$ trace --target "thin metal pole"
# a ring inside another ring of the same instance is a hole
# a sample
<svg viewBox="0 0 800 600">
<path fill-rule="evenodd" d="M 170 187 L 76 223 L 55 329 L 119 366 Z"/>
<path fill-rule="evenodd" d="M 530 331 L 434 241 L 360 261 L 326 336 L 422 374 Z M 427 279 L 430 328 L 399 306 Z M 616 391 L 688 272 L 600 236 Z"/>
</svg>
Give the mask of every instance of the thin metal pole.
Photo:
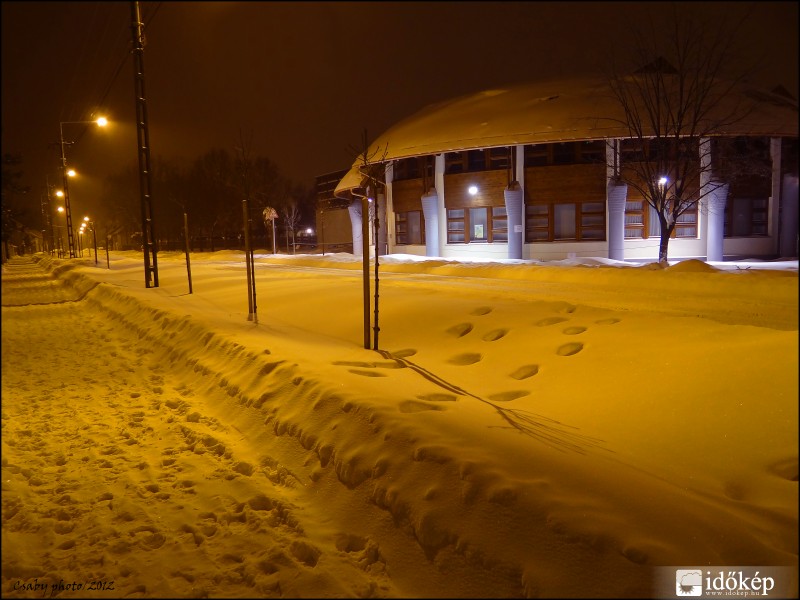
<svg viewBox="0 0 800 600">
<path fill-rule="evenodd" d="M 93 238 L 94 250 L 95 262 L 96 266 L 98 264 L 97 247 L 97 242 L 95 225 L 96 224 L 92 223 L 92 228 Z"/>
<path fill-rule="evenodd" d="M 190 260 L 190 243 L 188 223 L 188 215 L 185 208 L 183 213 L 184 219 L 184 225 L 185 247 L 186 259 L 189 293 L 192 294 L 192 282 Z"/>
<path fill-rule="evenodd" d="M 248 208 L 248 217 L 246 223 L 246 235 L 249 242 L 249 259 L 251 271 L 251 278 L 252 291 L 251 289 L 253 312 L 253 320 L 255 324 L 258 324 L 257 304 L 256 295 L 255 269 L 253 247 L 251 225 L 252 219 L 250 218 L 249 203 L 249 199 L 247 204 Z"/>
<path fill-rule="evenodd" d="M 363 278 L 363 295 L 364 317 L 364 349 L 370 349 L 370 299 L 369 248 L 369 210 L 367 194 L 366 193 L 361 197 L 362 217 L 362 256 Z"/>
<path fill-rule="evenodd" d="M 242 199 L 243 221 L 245 240 L 246 275 L 247 286 L 248 306 L 249 311 L 247 321 L 253 321 L 253 301 L 252 292 L 251 269 L 250 241 L 248 223 L 248 206 L 247 199 Z"/>
<path fill-rule="evenodd" d="M 374 277 L 375 281 L 374 288 L 374 301 L 373 350 L 379 350 L 379 332 L 380 330 L 379 323 L 379 253 L 379 195 L 376 185 L 374 192 L 374 230 L 375 254 Z"/>
</svg>

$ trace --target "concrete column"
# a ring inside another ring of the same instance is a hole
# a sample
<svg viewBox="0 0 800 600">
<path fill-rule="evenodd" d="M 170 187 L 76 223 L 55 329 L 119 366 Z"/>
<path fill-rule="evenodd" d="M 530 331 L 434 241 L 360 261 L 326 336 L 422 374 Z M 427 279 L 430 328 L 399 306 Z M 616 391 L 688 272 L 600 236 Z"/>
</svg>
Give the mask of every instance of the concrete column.
<svg viewBox="0 0 800 600">
<path fill-rule="evenodd" d="M 363 247 L 362 226 L 362 213 L 361 200 L 356 198 L 348 207 L 348 211 L 350 216 L 353 242 L 353 252 L 354 256 L 363 256 L 362 247 Z"/>
<path fill-rule="evenodd" d="M 711 142 L 709 138 L 701 138 L 699 148 L 699 159 L 701 168 L 700 175 L 700 187 L 701 199 L 700 204 L 705 210 L 698 210 L 698 214 L 704 214 L 706 218 L 705 236 L 706 240 L 706 261 L 723 261 L 724 223 L 725 207 L 729 190 L 728 184 L 715 178 L 712 169 L 712 153 Z"/>
<path fill-rule="evenodd" d="M 525 144 L 516 145 L 516 150 L 515 154 L 516 180 L 518 181 L 523 192 L 523 197 L 524 199 L 525 179 Z"/>
<path fill-rule="evenodd" d="M 395 215 L 393 207 L 393 193 L 392 195 L 393 170 L 394 162 L 389 162 L 386 167 L 385 174 L 386 214 L 387 249 L 388 254 L 394 253 L 394 247 L 396 242 L 395 237 Z"/>
<path fill-rule="evenodd" d="M 434 171 L 434 182 L 439 200 L 438 204 L 439 224 L 439 234 L 437 242 L 437 249 L 436 256 L 443 256 L 443 247 L 447 240 L 447 216 L 445 206 L 445 186 L 444 182 L 445 168 L 445 154 L 441 153 L 435 156 Z"/>
<path fill-rule="evenodd" d="M 621 182 L 619 178 L 620 173 L 619 140 L 613 139 L 606 141 L 606 164 L 607 190 L 606 194 L 608 229 L 608 258 L 615 260 L 624 260 L 624 217 L 627 198 L 627 185 Z"/>
<path fill-rule="evenodd" d="M 723 261 L 724 225 L 725 209 L 729 188 L 729 184 L 715 181 L 709 184 L 716 187 L 707 198 L 708 214 L 708 222 L 706 238 L 707 253 L 706 260 L 711 261 L 719 262 Z"/>
<path fill-rule="evenodd" d="M 426 249 L 426 256 L 431 257 L 440 256 L 439 245 L 439 197 L 435 188 L 431 188 L 421 199 L 425 223 Z"/>
<path fill-rule="evenodd" d="M 627 185 L 610 178 L 607 185 L 607 207 L 608 229 L 608 258 L 615 260 L 624 260 L 624 245 L 625 211 L 627 196 Z"/>
<path fill-rule="evenodd" d="M 785 174 L 783 178 L 783 183 L 781 193 L 780 251 L 779 253 L 781 257 L 793 258 L 798 257 L 798 175 Z"/>
<path fill-rule="evenodd" d="M 525 229 L 526 225 L 525 189 L 526 184 L 525 177 L 525 144 L 518 144 L 515 149 L 515 157 L 516 179 L 520 186 L 522 202 L 521 203 L 521 212 L 522 238 L 523 258 L 524 256 L 524 248 L 526 237 Z"/>
<path fill-rule="evenodd" d="M 781 138 L 770 138 L 770 145 L 771 169 L 771 196 L 769 201 L 768 222 L 768 235 L 771 236 L 774 242 L 774 251 L 780 255 L 780 217 L 782 201 L 781 199 L 782 177 L 782 142 Z"/>
<path fill-rule="evenodd" d="M 522 207 L 523 204 L 522 199 L 523 193 L 520 184 L 516 181 L 512 181 L 504 191 L 504 197 L 507 216 L 508 238 L 508 258 L 513 259 L 522 259 L 523 230 Z"/>
</svg>

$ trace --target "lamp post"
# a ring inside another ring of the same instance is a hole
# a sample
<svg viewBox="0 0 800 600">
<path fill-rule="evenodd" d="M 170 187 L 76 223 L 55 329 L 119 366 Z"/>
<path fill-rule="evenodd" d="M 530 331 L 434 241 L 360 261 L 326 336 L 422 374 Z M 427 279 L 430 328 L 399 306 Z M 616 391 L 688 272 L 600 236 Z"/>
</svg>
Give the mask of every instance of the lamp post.
<svg viewBox="0 0 800 600">
<path fill-rule="evenodd" d="M 59 233 L 59 243 L 58 247 L 59 247 L 58 257 L 63 259 L 64 253 L 63 238 L 61 230 L 62 226 L 58 225 Z M 63 206 L 59 206 L 57 209 L 58 212 L 63 215 L 65 214 L 65 209 Z M 59 198 L 63 198 L 63 192 L 59 190 L 55 193 Z"/>
<path fill-rule="evenodd" d="M 102 127 L 107 125 L 107 118 L 101 117 L 95 120 L 83 121 L 68 121 L 59 123 L 60 135 L 60 146 L 63 187 L 66 221 L 69 251 L 70 258 L 76 258 L 75 245 L 73 234 L 71 210 L 68 181 L 69 173 L 66 166 L 65 143 L 63 132 L 63 125 L 68 124 L 81 124 L 94 123 Z"/>
<path fill-rule="evenodd" d="M 86 215 L 83 220 L 84 222 L 81 226 L 81 233 L 83 233 L 84 228 L 88 226 L 92 232 L 93 238 L 93 242 L 95 262 L 96 266 L 98 263 L 97 249 L 96 232 L 95 223 Z"/>
</svg>

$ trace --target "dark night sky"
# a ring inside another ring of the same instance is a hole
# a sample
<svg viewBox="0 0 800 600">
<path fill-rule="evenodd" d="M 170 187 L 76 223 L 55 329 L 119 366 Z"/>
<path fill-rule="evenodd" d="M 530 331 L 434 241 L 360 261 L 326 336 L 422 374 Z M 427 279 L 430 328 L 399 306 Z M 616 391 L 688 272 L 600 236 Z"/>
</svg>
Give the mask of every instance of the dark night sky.
<svg viewBox="0 0 800 600">
<path fill-rule="evenodd" d="M 139 4 L 147 27 L 144 61 L 152 156 L 195 158 L 213 147 L 234 148 L 241 136 L 252 137 L 252 151 L 276 162 L 283 173 L 300 184 L 312 185 L 315 176 L 349 167 L 366 128 L 370 140 L 424 106 L 459 95 L 508 84 L 604 71 L 609 53 L 624 51 L 627 29 L 651 15 L 660 20 L 672 4 L 654 2 L 145 2 Z M 107 115 L 114 125 L 105 130 L 65 124 L 64 138 L 79 141 L 67 151 L 68 160 L 84 177 L 70 186 L 75 206 L 96 194 L 103 177 L 136 160 L 135 117 L 130 2 L 2 2 L 2 152 L 22 153 L 26 182 L 38 200 L 48 175 L 51 183 L 59 181 L 58 122 L 89 119 L 93 110 Z M 762 60 L 753 82 L 769 89 L 781 84 L 797 96 L 798 76 L 798 11 L 796 2 L 678 2 L 679 11 L 718 19 L 751 13 L 737 41 L 745 58 Z"/>
</svg>

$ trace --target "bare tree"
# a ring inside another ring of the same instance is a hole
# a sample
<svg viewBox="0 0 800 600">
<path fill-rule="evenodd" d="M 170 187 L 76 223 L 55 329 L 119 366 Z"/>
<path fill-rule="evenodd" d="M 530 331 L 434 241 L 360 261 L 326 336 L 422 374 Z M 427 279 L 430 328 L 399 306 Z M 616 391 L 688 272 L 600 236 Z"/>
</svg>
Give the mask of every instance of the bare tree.
<svg viewBox="0 0 800 600">
<path fill-rule="evenodd" d="M 628 130 L 628 139 L 615 173 L 621 182 L 636 190 L 655 213 L 660 225 L 659 263 L 666 263 L 670 239 L 681 216 L 711 197 L 723 183 L 719 165 L 711 160 L 711 138 L 724 132 L 748 115 L 752 107 L 739 92 L 746 76 L 744 70 L 733 74 L 726 72 L 733 62 L 739 69 L 741 63 L 735 62 L 732 44 L 736 37 L 736 27 L 728 28 L 724 23 L 713 26 L 684 18 L 674 11 L 671 24 L 657 28 L 651 24 L 651 30 L 634 32 L 633 58 L 640 68 L 631 75 L 614 65 L 611 74 L 611 91 L 622 110 L 622 118 L 616 121 Z"/>
<path fill-rule="evenodd" d="M 291 231 L 291 242 L 293 250 L 293 254 L 296 253 L 295 237 L 297 228 L 300 222 L 301 217 L 301 213 L 297 203 L 295 200 L 290 200 L 283 208 L 283 216 L 287 234 L 287 252 L 288 250 L 288 235 Z"/>
</svg>

